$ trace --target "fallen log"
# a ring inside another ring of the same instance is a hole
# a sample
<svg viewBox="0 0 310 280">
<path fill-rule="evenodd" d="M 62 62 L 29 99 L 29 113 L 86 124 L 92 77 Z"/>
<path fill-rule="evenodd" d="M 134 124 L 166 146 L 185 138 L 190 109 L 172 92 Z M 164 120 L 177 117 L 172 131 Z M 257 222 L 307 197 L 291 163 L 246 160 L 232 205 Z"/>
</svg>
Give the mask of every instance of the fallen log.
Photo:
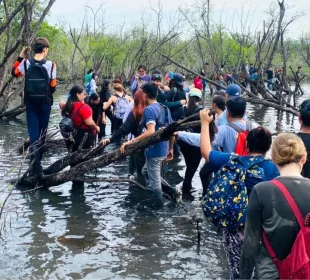
<svg viewBox="0 0 310 280">
<path fill-rule="evenodd" d="M 121 159 L 137 151 L 143 150 L 151 145 L 153 145 L 163 141 L 167 141 L 173 134 L 175 132 L 179 130 L 184 130 L 201 124 L 199 120 L 194 123 L 187 123 L 185 122 L 198 117 L 198 114 L 181 121 L 175 122 L 171 124 L 165 128 L 157 131 L 152 135 L 138 142 L 131 145 L 127 146 L 126 151 L 124 154 L 118 149 L 109 153 L 92 158 L 88 159 L 87 154 L 92 154 L 92 151 L 82 151 L 79 153 L 64 158 L 66 159 L 61 159 L 62 163 L 62 167 L 72 164 L 73 160 L 80 159 L 84 156 L 86 160 L 80 163 L 67 171 L 51 174 L 44 177 L 44 185 L 48 187 L 55 186 L 59 185 L 68 181 L 74 181 L 78 178 L 84 178 L 85 174 L 92 172 L 99 168 L 103 168 L 111 163 Z M 30 184 L 35 185 L 37 181 L 35 177 L 28 177 L 24 180 L 26 184 Z M 96 152 L 100 152 L 104 147 L 104 146 L 100 147 L 96 147 Z M 54 164 L 54 168 L 58 164 Z M 19 184 L 23 184 L 22 180 Z"/>
<path fill-rule="evenodd" d="M 14 118 L 20 115 L 26 111 L 26 109 L 24 105 L 20 105 L 8 111 L 6 111 L 1 114 L 0 115 L 0 119 L 3 118 L 3 119 Z"/>
<path fill-rule="evenodd" d="M 290 104 L 290 108 L 285 107 L 274 103 L 273 102 L 269 102 L 257 97 L 256 95 L 251 92 L 237 81 L 234 78 L 233 81 L 237 82 L 239 85 L 250 97 L 244 97 L 246 101 L 247 102 L 256 104 L 260 104 L 266 106 L 272 107 L 273 108 L 291 113 L 294 115 L 298 115 L 298 110 L 292 106 Z M 200 77 L 200 78 L 205 80 L 211 84 L 219 87 L 225 90 L 226 89 L 224 86 L 220 86 L 215 83 L 215 82 L 204 77 L 186 67 L 182 65 L 165 55 L 159 52 L 160 56 L 161 55 L 174 64 L 183 69 L 191 73 Z"/>
<path fill-rule="evenodd" d="M 252 99 L 248 97 L 242 97 L 246 100 L 244 101 L 255 104 L 258 104 L 271 107 L 282 111 L 285 111 L 292 114 L 296 116 L 298 116 L 298 112 L 297 109 L 290 108 L 281 106 L 282 105 L 275 104 L 275 103 L 260 99 Z"/>
</svg>

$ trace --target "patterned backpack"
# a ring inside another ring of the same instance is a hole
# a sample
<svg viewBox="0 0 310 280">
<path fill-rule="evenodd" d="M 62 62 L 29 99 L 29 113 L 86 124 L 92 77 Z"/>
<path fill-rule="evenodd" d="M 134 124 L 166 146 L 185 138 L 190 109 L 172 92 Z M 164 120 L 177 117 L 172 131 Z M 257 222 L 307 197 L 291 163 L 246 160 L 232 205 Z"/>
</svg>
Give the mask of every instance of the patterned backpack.
<svg viewBox="0 0 310 280">
<path fill-rule="evenodd" d="M 117 96 L 117 101 L 115 107 L 115 117 L 118 119 L 123 119 L 125 113 L 129 103 L 125 97 L 125 95 L 121 96 L 123 97 Z"/>
<path fill-rule="evenodd" d="M 245 184 L 246 178 L 249 177 L 257 183 L 265 181 L 265 176 L 263 168 L 259 167 L 258 164 L 263 162 L 266 159 L 262 156 L 252 157 L 240 157 L 236 154 L 232 154 L 228 163 L 221 168 L 215 175 L 209 186 L 208 191 L 201 203 L 202 208 L 205 215 L 216 227 L 224 228 L 231 232 L 236 232 L 238 229 L 243 227 L 245 223 L 247 210 L 248 200 L 247 188 Z"/>
</svg>

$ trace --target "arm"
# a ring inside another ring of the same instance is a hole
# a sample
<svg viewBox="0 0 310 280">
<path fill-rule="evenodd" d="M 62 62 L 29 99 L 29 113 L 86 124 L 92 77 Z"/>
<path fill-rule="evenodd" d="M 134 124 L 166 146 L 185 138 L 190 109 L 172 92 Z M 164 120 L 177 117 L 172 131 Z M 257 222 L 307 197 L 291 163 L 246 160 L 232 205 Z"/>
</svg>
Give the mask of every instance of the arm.
<svg viewBox="0 0 310 280">
<path fill-rule="evenodd" d="M 127 135 L 132 132 L 133 129 L 135 125 L 135 120 L 134 116 L 132 112 L 131 111 L 126 120 L 122 125 L 113 135 L 110 139 L 110 141 L 111 143 L 115 141 L 116 138 L 117 140 L 120 136 Z"/>
<path fill-rule="evenodd" d="M 24 61 L 25 53 L 29 51 L 29 47 L 23 47 L 23 48 L 19 56 L 15 62 L 14 62 L 12 70 L 12 75 L 15 77 L 22 77 L 25 73 L 24 65 Z"/>
<path fill-rule="evenodd" d="M 200 134 L 196 133 L 186 132 L 181 131 L 176 135 L 178 135 L 178 139 L 183 141 L 189 144 L 190 145 L 197 147 L 200 147 Z"/>
<path fill-rule="evenodd" d="M 52 63 L 52 67 L 51 78 L 50 83 L 51 93 L 54 93 L 56 90 L 57 81 L 56 78 L 57 72 L 56 65 L 53 61 Z"/>
<path fill-rule="evenodd" d="M 134 100 L 129 96 L 127 94 L 125 98 L 127 99 L 128 103 L 132 102 Z"/>
<path fill-rule="evenodd" d="M 173 158 L 174 154 L 173 156 L 174 149 L 173 149 L 175 138 L 176 137 L 171 137 L 169 140 L 169 149 L 168 154 L 166 159 L 168 160 L 166 161 L 170 161 L 174 159 Z"/>
<path fill-rule="evenodd" d="M 146 138 L 151 135 L 155 133 L 155 124 L 153 123 L 149 123 L 147 126 L 147 128 L 145 132 L 139 136 L 134 139 L 130 141 L 131 143 L 132 144 Z"/>
<path fill-rule="evenodd" d="M 99 134 L 100 130 L 100 129 L 96 124 L 92 118 L 92 116 L 84 120 L 84 123 L 91 129 L 96 130 Z"/>
<path fill-rule="evenodd" d="M 120 149 L 122 153 L 125 153 L 125 149 L 127 145 L 130 145 L 135 143 L 155 133 L 155 125 L 154 123 L 150 123 L 148 124 L 147 125 L 147 130 L 142 134 L 136 138 L 127 142 L 122 145 Z"/>
<path fill-rule="evenodd" d="M 209 162 L 209 158 L 211 150 L 212 150 L 209 131 L 209 126 L 213 119 L 213 115 L 209 116 L 209 110 L 202 110 L 200 111 L 201 127 L 201 132 L 200 143 L 201 153 L 204 158 Z"/>
<path fill-rule="evenodd" d="M 240 270 L 240 279 L 251 279 L 253 270 L 255 265 L 257 255 L 260 248 L 261 247 L 260 242 L 262 234 L 262 230 L 261 209 L 259 201 L 257 195 L 256 186 L 251 193 L 248 205 L 247 217 L 245 231 L 245 236 L 241 255 Z"/>
<path fill-rule="evenodd" d="M 107 102 L 105 102 L 103 106 L 103 110 L 107 110 L 114 102 L 115 104 L 115 99 L 116 97 L 115 96 L 111 96 Z"/>
</svg>

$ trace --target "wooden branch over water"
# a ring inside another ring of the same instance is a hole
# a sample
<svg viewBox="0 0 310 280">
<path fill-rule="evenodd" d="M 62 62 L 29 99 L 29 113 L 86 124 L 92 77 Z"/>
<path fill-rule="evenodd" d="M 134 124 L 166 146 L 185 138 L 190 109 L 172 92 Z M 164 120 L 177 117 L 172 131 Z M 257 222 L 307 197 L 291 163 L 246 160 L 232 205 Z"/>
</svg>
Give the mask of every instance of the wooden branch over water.
<svg viewBox="0 0 310 280">
<path fill-rule="evenodd" d="M 157 131 L 152 135 L 133 144 L 126 147 L 126 151 L 124 154 L 118 149 L 103 155 L 99 154 L 103 152 L 104 146 L 99 146 L 91 150 L 83 150 L 76 153 L 70 154 L 59 160 L 43 171 L 46 174 L 50 174 L 44 177 L 44 185 L 50 187 L 59 185 L 68 181 L 73 181 L 77 178 L 84 178 L 85 174 L 92 172 L 99 168 L 105 167 L 111 163 L 121 159 L 137 151 L 143 150 L 151 145 L 153 145 L 160 142 L 169 140 L 173 133 L 179 130 L 185 130 L 200 125 L 200 121 L 187 122 L 198 118 L 198 114 L 195 115 L 178 122 L 174 122 L 165 128 Z M 26 178 L 21 184 L 27 184 L 36 185 L 36 178 L 32 177 L 30 178 Z M 67 171 L 59 172 L 59 171 L 72 164 L 77 164 L 76 166 Z"/>
<path fill-rule="evenodd" d="M 280 110 L 288 112 L 296 116 L 298 115 L 298 113 L 297 109 L 289 108 L 280 105 L 269 101 L 264 100 L 258 97 L 247 89 L 245 87 L 241 86 L 241 88 L 251 97 L 244 97 L 246 101 L 247 102 L 255 104 L 259 104 L 270 107 Z M 159 52 L 160 56 L 161 55 L 177 66 L 192 74 L 199 76 L 200 78 L 205 80 L 211 84 L 217 87 L 219 87 L 225 90 L 227 88 L 226 87 L 219 85 L 215 82 L 200 75 L 194 71 L 184 66 L 165 55 Z"/>
</svg>

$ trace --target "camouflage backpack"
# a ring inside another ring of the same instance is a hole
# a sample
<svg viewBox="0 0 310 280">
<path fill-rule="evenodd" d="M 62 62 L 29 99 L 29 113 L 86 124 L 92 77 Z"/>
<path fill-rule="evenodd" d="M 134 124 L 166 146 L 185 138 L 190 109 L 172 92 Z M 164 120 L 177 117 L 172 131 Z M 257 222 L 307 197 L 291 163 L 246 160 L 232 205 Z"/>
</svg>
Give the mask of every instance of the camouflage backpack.
<svg viewBox="0 0 310 280">
<path fill-rule="evenodd" d="M 265 160 L 264 156 L 250 157 L 240 157 L 236 154 L 232 154 L 228 163 L 218 170 L 210 184 L 207 193 L 201 203 L 204 214 L 216 227 L 224 228 L 231 232 L 236 232 L 238 229 L 243 227 L 245 223 L 248 203 L 248 197 L 247 188 L 245 182 L 247 175 L 259 183 L 265 180 L 264 170 L 257 165 Z"/>
</svg>

